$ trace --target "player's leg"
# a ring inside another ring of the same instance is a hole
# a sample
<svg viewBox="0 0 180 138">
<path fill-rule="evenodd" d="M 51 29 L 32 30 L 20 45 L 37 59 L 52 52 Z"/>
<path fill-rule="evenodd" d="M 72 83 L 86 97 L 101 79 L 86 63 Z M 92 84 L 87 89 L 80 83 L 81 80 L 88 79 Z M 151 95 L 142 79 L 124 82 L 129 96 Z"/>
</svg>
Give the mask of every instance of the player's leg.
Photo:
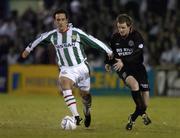
<svg viewBox="0 0 180 138">
<path fill-rule="evenodd" d="M 143 120 L 143 122 L 145 125 L 149 125 L 151 122 L 151 120 L 146 112 L 147 106 L 148 108 L 149 98 L 149 91 L 143 91 L 142 94 L 143 100 L 145 105 L 145 109 L 144 114 L 141 115 Z"/>
<path fill-rule="evenodd" d="M 83 64 L 80 68 L 81 68 L 81 71 L 79 73 L 81 79 L 77 84 L 80 89 L 80 94 L 82 98 L 83 107 L 83 111 L 85 118 L 84 123 L 85 127 L 89 127 L 91 122 L 91 116 L 90 109 L 91 109 L 92 97 L 90 91 L 89 93 L 90 89 L 90 71 L 87 63 Z"/>
<path fill-rule="evenodd" d="M 126 127 L 127 130 L 131 130 L 133 126 L 134 125 L 137 118 L 141 113 L 143 111 L 144 107 L 143 101 L 140 90 L 139 89 L 139 84 L 136 79 L 132 76 L 128 76 L 125 80 L 126 84 L 130 87 L 131 91 L 132 97 L 136 105 L 136 108 L 133 114 L 132 113 L 129 117 L 128 123 Z"/>
<path fill-rule="evenodd" d="M 144 91 L 142 92 L 141 92 L 145 106 L 148 107 L 150 97 L 149 99 L 149 91 Z"/>
<path fill-rule="evenodd" d="M 63 95 L 64 99 L 64 100 L 66 104 L 70 110 L 73 116 L 74 116 L 76 120 L 76 124 L 79 125 L 80 125 L 80 121 L 82 120 L 79 116 L 79 114 L 77 110 L 76 100 L 73 94 L 72 93 L 72 88 L 74 84 L 74 81 L 68 78 L 72 78 L 68 76 L 63 76 L 61 73 L 59 80 Z"/>
<path fill-rule="evenodd" d="M 141 94 L 143 99 L 144 106 L 143 110 L 141 114 L 143 121 L 144 124 L 147 125 L 151 123 L 151 121 L 146 112 L 147 108 L 148 108 L 149 98 L 149 92 L 150 88 L 149 87 L 148 78 L 146 70 L 144 66 L 142 66 L 140 70 L 141 74 L 142 75 L 137 75 L 137 77 L 139 81 Z"/>
<path fill-rule="evenodd" d="M 91 115 L 90 110 L 91 108 L 92 98 L 91 94 L 87 91 L 81 90 L 81 94 L 83 106 L 83 111 L 85 118 L 84 123 L 85 127 L 89 127 L 91 122 Z"/>
</svg>

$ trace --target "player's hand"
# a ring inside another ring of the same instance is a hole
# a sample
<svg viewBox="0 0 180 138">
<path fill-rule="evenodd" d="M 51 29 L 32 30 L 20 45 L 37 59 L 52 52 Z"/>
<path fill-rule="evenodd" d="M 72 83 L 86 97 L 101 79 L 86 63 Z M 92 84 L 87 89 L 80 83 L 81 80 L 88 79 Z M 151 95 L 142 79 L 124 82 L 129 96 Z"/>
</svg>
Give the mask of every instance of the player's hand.
<svg viewBox="0 0 180 138">
<path fill-rule="evenodd" d="M 107 72 L 111 72 L 111 66 L 109 64 L 105 64 L 105 69 Z"/>
<path fill-rule="evenodd" d="M 112 52 L 111 54 L 107 54 L 110 61 L 111 60 L 112 60 L 114 56 L 114 54 Z"/>
<path fill-rule="evenodd" d="M 22 54 L 22 58 L 27 58 L 27 57 L 29 54 L 29 52 L 25 50 L 24 50 Z"/>
<path fill-rule="evenodd" d="M 117 61 L 113 66 L 116 71 L 120 71 L 124 65 L 121 59 L 119 59 L 115 58 L 116 62 Z"/>
</svg>

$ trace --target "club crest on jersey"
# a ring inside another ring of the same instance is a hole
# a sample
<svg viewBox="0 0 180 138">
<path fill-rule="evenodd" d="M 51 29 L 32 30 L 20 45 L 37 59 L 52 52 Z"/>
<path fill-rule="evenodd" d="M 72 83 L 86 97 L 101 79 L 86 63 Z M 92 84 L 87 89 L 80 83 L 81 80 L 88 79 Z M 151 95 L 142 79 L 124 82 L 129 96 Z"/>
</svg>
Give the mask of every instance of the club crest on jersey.
<svg viewBox="0 0 180 138">
<path fill-rule="evenodd" d="M 71 36 L 72 40 L 72 41 L 76 41 L 77 37 L 77 35 L 73 35 Z"/>
<path fill-rule="evenodd" d="M 134 41 L 132 40 L 131 39 L 128 43 L 128 44 L 130 47 L 134 46 Z"/>
</svg>

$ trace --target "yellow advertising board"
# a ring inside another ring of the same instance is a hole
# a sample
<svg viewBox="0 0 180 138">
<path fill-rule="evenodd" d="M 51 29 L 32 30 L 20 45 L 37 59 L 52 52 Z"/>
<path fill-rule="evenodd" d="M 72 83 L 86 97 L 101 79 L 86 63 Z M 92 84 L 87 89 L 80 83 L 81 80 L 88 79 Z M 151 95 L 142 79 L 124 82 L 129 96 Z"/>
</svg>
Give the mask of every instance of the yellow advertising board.
<svg viewBox="0 0 180 138">
<path fill-rule="evenodd" d="M 55 65 L 10 65 L 8 71 L 8 93 L 13 94 L 13 93 L 20 94 L 46 94 L 59 95 L 60 91 L 58 85 L 59 68 Z M 111 73 L 107 73 L 102 67 L 100 68 L 93 68 L 91 74 L 91 90 L 90 90 L 93 95 L 110 95 L 119 94 L 121 95 L 130 94 L 129 89 L 124 85 L 123 81 L 119 79 L 118 75 L 115 72 Z M 73 89 L 74 95 L 78 94 L 78 89 Z"/>
<path fill-rule="evenodd" d="M 9 83 L 8 84 L 8 92 L 11 93 L 22 93 L 26 94 L 31 93 L 38 93 L 46 94 L 44 93 L 53 94 L 58 94 L 59 89 L 58 88 L 58 79 L 59 71 L 57 66 L 53 65 L 11 65 L 9 68 L 8 79 Z"/>
</svg>

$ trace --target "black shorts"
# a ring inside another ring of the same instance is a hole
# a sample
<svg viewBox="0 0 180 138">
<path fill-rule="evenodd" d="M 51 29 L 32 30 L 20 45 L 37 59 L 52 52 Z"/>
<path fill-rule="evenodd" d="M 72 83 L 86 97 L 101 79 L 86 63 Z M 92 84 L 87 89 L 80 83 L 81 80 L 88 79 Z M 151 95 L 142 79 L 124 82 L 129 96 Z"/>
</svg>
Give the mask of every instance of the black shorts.
<svg viewBox="0 0 180 138">
<path fill-rule="evenodd" d="M 119 76 L 124 82 L 125 84 L 125 81 L 128 76 L 132 76 L 136 79 L 139 84 L 140 91 L 148 91 L 150 90 L 149 85 L 147 73 L 145 68 L 144 65 L 137 65 L 139 66 L 134 67 L 136 66 L 132 67 L 128 66 L 129 67 L 125 66 L 121 69 L 122 70 L 117 72 L 117 73 Z"/>
</svg>

